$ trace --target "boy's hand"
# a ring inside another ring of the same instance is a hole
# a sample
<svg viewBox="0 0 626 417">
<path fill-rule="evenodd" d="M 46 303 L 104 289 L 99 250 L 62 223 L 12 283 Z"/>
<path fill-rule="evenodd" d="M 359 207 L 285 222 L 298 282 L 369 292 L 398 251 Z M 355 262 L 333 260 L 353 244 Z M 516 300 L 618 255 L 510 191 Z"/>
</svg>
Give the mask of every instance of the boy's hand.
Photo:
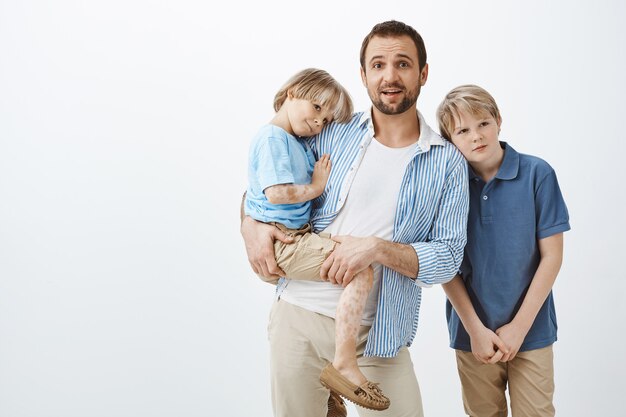
<svg viewBox="0 0 626 417">
<path fill-rule="evenodd" d="M 286 275 L 277 265 L 274 253 L 274 241 L 277 239 L 285 243 L 292 243 L 294 239 L 284 233 L 275 226 L 256 221 L 247 215 L 243 220 L 241 226 L 241 233 L 244 240 L 249 262 L 254 272 L 257 274 L 267 278 L 277 279 Z"/>
<path fill-rule="evenodd" d="M 323 154 L 320 158 L 315 164 L 312 176 L 311 185 L 318 189 L 320 196 L 325 188 L 329 178 L 331 170 L 331 162 L 328 154 Z"/>
<path fill-rule="evenodd" d="M 505 344 L 496 333 L 485 327 L 483 327 L 478 331 L 470 335 L 472 353 L 476 359 L 485 364 L 492 364 L 501 360 L 504 355 L 508 352 L 508 350 Z"/>
<path fill-rule="evenodd" d="M 504 354 L 500 360 L 500 361 L 505 362 L 512 360 L 518 352 L 528 331 L 520 326 L 516 325 L 514 321 L 503 326 L 496 330 L 496 333 L 505 344 L 508 350 L 508 353 Z"/>
</svg>

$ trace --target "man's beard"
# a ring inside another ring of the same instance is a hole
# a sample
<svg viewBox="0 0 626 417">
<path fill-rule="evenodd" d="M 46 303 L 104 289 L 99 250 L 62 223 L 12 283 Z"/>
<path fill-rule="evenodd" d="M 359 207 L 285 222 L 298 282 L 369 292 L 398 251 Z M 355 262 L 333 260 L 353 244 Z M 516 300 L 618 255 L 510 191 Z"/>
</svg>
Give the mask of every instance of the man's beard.
<svg viewBox="0 0 626 417">
<path fill-rule="evenodd" d="M 368 91 L 368 93 L 373 104 L 381 113 L 388 115 L 402 114 L 415 104 L 420 93 L 421 89 L 421 85 L 417 84 L 417 89 L 413 91 L 407 91 L 401 86 L 392 84 L 382 87 L 377 91 L 378 95 L 374 95 Z M 399 103 L 392 105 L 384 103 L 380 97 L 380 91 L 389 88 L 396 88 L 406 92 L 403 100 Z"/>
</svg>

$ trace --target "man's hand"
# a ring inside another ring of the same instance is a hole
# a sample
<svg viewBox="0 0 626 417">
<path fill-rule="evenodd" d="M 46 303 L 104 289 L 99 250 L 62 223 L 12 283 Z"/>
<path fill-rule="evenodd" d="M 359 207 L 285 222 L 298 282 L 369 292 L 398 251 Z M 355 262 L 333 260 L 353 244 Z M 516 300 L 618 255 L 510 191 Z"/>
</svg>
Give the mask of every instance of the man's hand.
<svg viewBox="0 0 626 417">
<path fill-rule="evenodd" d="M 336 236 L 331 239 L 339 243 L 331 254 L 322 265 L 320 274 L 322 279 L 327 280 L 334 284 L 342 285 L 344 288 L 353 279 L 355 275 L 369 267 L 374 261 L 374 256 L 376 253 L 376 245 L 379 239 L 374 237 L 358 238 L 350 236 Z"/>
<path fill-rule="evenodd" d="M 485 364 L 492 364 L 501 360 L 508 350 L 505 344 L 498 336 L 498 335 L 489 329 L 483 326 L 479 331 L 475 332 L 470 335 L 471 347 L 472 353 L 476 359 Z"/>
<path fill-rule="evenodd" d="M 502 362 L 506 362 L 512 360 L 518 352 L 524 340 L 529 329 L 526 329 L 521 326 L 518 326 L 514 321 L 497 329 L 496 333 L 505 344 L 508 351 L 501 359 Z"/>
<path fill-rule="evenodd" d="M 277 265 L 274 253 L 274 241 L 277 239 L 285 243 L 293 243 L 293 238 L 287 235 L 273 225 L 258 222 L 247 215 L 243 220 L 241 226 L 241 233 L 244 240 L 247 254 L 250 265 L 255 273 L 269 279 L 276 279 L 286 275 Z"/>
</svg>

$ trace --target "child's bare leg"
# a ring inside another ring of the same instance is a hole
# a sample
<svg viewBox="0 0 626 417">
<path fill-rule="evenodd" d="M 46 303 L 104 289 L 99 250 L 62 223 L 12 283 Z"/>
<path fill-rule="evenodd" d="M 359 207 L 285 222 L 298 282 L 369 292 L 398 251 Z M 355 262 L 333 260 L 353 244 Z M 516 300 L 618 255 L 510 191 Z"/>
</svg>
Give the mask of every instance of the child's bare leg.
<svg viewBox="0 0 626 417">
<path fill-rule="evenodd" d="M 368 296 L 373 284 L 373 269 L 370 267 L 355 276 L 351 282 L 347 285 L 342 294 L 339 301 L 336 312 L 335 325 L 335 356 L 333 362 L 333 366 L 345 377 L 355 384 L 360 385 L 367 381 L 366 377 L 362 373 L 358 367 L 356 355 L 356 338 L 361 322 L 363 312 Z"/>
</svg>

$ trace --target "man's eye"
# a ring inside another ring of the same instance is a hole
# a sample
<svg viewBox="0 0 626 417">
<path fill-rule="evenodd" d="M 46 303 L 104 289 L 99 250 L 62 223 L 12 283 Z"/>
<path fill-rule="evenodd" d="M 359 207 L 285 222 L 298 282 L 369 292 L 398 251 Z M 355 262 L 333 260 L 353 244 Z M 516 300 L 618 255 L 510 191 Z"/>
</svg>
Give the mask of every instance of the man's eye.
<svg viewBox="0 0 626 417">
<path fill-rule="evenodd" d="M 402 62 L 398 65 L 400 66 L 398 67 L 405 68 L 409 67 L 409 64 L 406 62 Z"/>
<path fill-rule="evenodd" d="M 376 69 L 378 69 L 382 68 L 382 65 L 379 63 L 374 63 L 372 67 Z"/>
</svg>

